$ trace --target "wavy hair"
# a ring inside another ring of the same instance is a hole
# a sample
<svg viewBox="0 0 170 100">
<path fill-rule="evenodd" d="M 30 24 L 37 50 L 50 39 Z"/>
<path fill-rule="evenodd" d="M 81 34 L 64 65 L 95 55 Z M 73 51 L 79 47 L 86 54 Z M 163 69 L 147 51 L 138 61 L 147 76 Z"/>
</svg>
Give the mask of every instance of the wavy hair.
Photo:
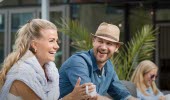
<svg viewBox="0 0 170 100">
<path fill-rule="evenodd" d="M 146 86 L 144 82 L 144 74 L 145 74 L 154 69 L 157 69 L 158 71 L 158 67 L 151 61 L 149 60 L 145 60 L 141 62 L 140 62 L 136 69 L 135 70 L 131 78 L 131 80 L 137 87 L 144 95 L 149 96 L 145 91 L 146 90 Z M 158 93 L 158 89 L 155 83 L 155 82 L 154 80 L 151 84 L 151 87 L 155 95 L 159 94 Z"/>
<path fill-rule="evenodd" d="M 30 49 L 33 53 L 34 51 L 31 49 L 30 44 L 33 39 L 36 39 L 41 37 L 41 35 L 40 30 L 43 29 L 52 29 L 57 30 L 56 26 L 52 23 L 46 20 L 42 19 L 33 19 L 29 21 L 24 25 L 17 31 L 16 38 L 13 50 L 5 59 L 2 65 L 2 68 L 0 74 L 0 89 L 1 89 L 6 79 L 6 75 L 12 66 L 26 53 L 26 51 Z"/>
</svg>

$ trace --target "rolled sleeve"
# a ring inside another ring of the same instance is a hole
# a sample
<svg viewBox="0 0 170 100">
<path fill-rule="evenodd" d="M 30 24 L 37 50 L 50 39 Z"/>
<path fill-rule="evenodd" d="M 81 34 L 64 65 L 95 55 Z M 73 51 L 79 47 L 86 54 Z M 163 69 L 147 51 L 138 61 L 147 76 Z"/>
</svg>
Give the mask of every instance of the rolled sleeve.
<svg viewBox="0 0 170 100">
<path fill-rule="evenodd" d="M 89 82 L 91 82 L 91 80 L 89 76 L 89 72 L 88 68 L 84 63 L 80 62 L 73 62 L 77 64 L 73 65 L 70 66 L 72 67 L 67 68 L 66 71 L 68 77 L 70 82 L 71 82 L 72 86 L 75 86 L 76 83 L 78 78 L 80 77 L 81 79 L 81 84 Z"/>
<path fill-rule="evenodd" d="M 88 67 L 87 67 L 85 62 L 81 57 L 77 56 L 72 56 L 70 60 L 69 58 L 61 67 L 59 71 L 60 77 L 59 85 L 60 87 L 60 98 L 61 98 L 70 93 L 74 88 L 77 81 L 80 76 L 81 79 L 81 83 L 79 84 L 88 83 L 86 82 L 91 82 L 91 78 L 90 80 L 89 75 Z"/>
</svg>

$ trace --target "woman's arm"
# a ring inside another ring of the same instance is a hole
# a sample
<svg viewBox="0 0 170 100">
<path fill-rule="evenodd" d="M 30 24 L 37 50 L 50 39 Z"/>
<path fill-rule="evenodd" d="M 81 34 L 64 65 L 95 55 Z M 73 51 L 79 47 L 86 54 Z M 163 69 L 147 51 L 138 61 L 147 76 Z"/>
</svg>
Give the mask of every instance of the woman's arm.
<svg viewBox="0 0 170 100">
<path fill-rule="evenodd" d="M 27 86 L 24 82 L 17 80 L 16 80 L 12 83 L 9 93 L 10 93 L 16 96 L 18 96 L 22 98 L 22 100 L 40 100 L 40 98 L 36 95 L 34 91 Z"/>
</svg>

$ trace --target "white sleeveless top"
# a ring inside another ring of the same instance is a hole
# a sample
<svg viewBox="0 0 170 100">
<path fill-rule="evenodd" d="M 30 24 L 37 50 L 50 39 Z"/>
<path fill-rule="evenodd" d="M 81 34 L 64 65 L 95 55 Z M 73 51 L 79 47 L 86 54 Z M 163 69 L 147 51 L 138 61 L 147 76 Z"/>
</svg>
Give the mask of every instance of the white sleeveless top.
<svg viewBox="0 0 170 100">
<path fill-rule="evenodd" d="M 7 100 L 22 100 L 22 98 L 18 96 L 12 95 L 14 94 L 9 93 L 7 97 Z"/>
</svg>

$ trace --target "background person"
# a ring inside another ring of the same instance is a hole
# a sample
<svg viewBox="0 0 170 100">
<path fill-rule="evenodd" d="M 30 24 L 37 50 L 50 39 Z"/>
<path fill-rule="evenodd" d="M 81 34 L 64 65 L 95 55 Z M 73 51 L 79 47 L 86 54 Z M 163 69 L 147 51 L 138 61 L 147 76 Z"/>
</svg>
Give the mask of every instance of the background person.
<svg viewBox="0 0 170 100">
<path fill-rule="evenodd" d="M 145 61 L 140 62 L 136 69 L 135 70 L 132 76 L 131 81 L 136 85 L 137 89 L 137 97 L 141 100 L 165 100 L 165 96 L 160 92 L 155 83 L 155 80 L 157 76 L 158 68 L 152 61 L 148 60 L 143 60 Z"/>
</svg>

